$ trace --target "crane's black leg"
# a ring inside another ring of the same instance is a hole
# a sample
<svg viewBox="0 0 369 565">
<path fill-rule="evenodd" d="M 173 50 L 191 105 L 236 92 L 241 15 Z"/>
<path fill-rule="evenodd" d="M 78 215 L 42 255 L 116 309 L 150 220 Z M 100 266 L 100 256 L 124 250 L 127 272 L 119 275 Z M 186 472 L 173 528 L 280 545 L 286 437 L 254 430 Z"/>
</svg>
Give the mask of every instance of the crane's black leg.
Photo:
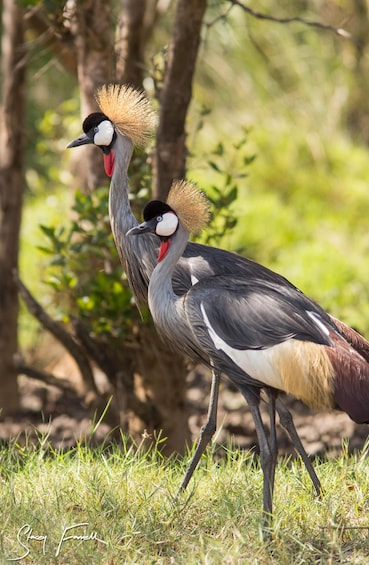
<svg viewBox="0 0 369 565">
<path fill-rule="evenodd" d="M 212 370 L 212 379 L 209 406 L 207 415 L 207 419 L 204 425 L 202 426 L 198 443 L 196 449 L 177 494 L 185 490 L 197 466 L 200 459 L 216 430 L 218 397 L 219 391 L 220 374 Z"/>
<path fill-rule="evenodd" d="M 274 486 L 276 463 L 277 465 L 278 446 L 277 437 L 275 416 L 276 412 L 276 402 L 277 396 L 274 390 L 267 388 L 266 392 L 269 399 L 269 411 L 270 433 L 270 438 L 269 443 L 273 465 L 272 476 L 272 481 Z"/>
<path fill-rule="evenodd" d="M 259 408 L 260 398 L 260 391 L 246 387 L 241 390 L 249 406 L 254 422 L 259 444 L 260 454 L 260 460 L 263 473 L 263 536 L 266 541 L 270 540 L 271 536 L 272 514 L 273 501 L 274 479 L 276 460 L 276 456 L 273 454 L 266 435 Z"/>
<path fill-rule="evenodd" d="M 322 494 L 322 489 L 320 481 L 315 471 L 312 463 L 307 454 L 295 427 L 291 413 L 281 400 L 277 397 L 276 404 L 276 408 L 278 412 L 280 423 L 286 430 L 294 447 L 300 456 L 305 465 L 315 489 L 318 497 L 320 498 Z"/>
</svg>

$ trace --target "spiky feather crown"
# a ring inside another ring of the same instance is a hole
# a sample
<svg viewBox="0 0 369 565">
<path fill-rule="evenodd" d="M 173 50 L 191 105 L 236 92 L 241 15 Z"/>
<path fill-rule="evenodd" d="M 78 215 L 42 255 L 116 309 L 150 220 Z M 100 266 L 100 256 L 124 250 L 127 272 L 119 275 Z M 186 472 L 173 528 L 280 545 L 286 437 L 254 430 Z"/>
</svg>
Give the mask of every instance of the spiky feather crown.
<svg viewBox="0 0 369 565">
<path fill-rule="evenodd" d="M 101 110 L 111 121 L 122 135 L 129 137 L 135 146 L 140 146 L 144 145 L 152 134 L 155 126 L 155 115 L 150 102 L 146 97 L 144 93 L 128 85 L 109 84 L 101 87 L 98 91 L 96 97 L 98 103 Z"/>
<path fill-rule="evenodd" d="M 201 191 L 195 183 L 183 180 L 174 180 L 167 198 L 167 204 L 174 210 L 185 229 L 190 233 L 197 234 L 207 225 L 210 217 L 210 210 L 209 203 L 205 194 Z"/>
</svg>

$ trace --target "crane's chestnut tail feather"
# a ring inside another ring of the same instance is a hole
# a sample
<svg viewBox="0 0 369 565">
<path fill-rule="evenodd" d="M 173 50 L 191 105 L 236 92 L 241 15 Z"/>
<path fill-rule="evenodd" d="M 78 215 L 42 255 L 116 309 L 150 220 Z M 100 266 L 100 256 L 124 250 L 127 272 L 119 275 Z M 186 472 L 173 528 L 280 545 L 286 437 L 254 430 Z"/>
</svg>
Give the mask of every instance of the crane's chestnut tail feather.
<svg viewBox="0 0 369 565">
<path fill-rule="evenodd" d="M 359 424 L 365 424 L 369 423 L 369 365 L 366 359 L 356 351 L 347 343 L 345 339 L 335 336 L 335 343 L 333 348 L 326 348 L 327 354 L 331 361 L 334 372 L 334 399 L 335 407 L 347 413 L 352 420 Z"/>
<path fill-rule="evenodd" d="M 357 353 L 362 357 L 369 363 L 369 342 L 355 330 L 348 326 L 338 319 L 332 316 L 331 318 L 335 324 L 338 329 L 340 334 Z"/>
</svg>

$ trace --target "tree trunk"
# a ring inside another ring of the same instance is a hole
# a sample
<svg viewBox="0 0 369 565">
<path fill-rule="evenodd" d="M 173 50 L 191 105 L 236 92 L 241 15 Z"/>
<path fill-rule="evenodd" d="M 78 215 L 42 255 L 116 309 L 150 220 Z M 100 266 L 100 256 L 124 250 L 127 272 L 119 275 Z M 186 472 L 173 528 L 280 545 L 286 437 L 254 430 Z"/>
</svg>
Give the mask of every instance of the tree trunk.
<svg viewBox="0 0 369 565">
<path fill-rule="evenodd" d="M 39 2 L 37 6 L 29 6 L 25 14 L 25 25 L 27 30 L 30 29 L 37 37 L 45 49 L 57 59 L 64 69 L 74 76 L 77 76 L 77 66 L 75 52 L 69 26 L 66 26 L 63 17 L 63 9 L 60 7 L 60 13 L 56 12 L 53 18 L 53 11 L 50 12 L 45 9 L 44 3 Z"/>
<path fill-rule="evenodd" d="M 183 454 L 186 445 L 190 445 L 191 439 L 188 423 L 188 407 L 186 403 L 186 378 L 188 371 L 183 357 L 172 351 L 166 346 L 156 333 L 147 326 L 142 326 L 138 338 L 140 346 L 136 351 L 134 363 L 135 370 L 134 377 L 134 393 L 136 398 L 145 403 L 147 410 L 146 414 L 152 414 L 148 427 L 149 434 L 153 431 L 162 430 L 162 436 L 166 439 L 163 452 L 169 454 L 174 452 Z M 130 432 L 134 434 L 142 428 L 142 422 L 136 416 L 130 423 Z M 141 426 L 138 430 L 134 429 L 136 425 Z"/>
<path fill-rule="evenodd" d="M 178 0 L 172 42 L 169 53 L 168 64 L 163 88 L 160 94 L 160 112 L 156 151 L 153 164 L 154 170 L 153 197 L 165 201 L 173 179 L 185 178 L 186 151 L 185 122 L 192 95 L 192 83 L 201 36 L 202 23 L 207 4 L 207 0 Z"/>
<path fill-rule="evenodd" d="M 12 413 L 19 408 L 19 400 L 17 382 L 17 370 L 14 363 L 14 359 L 17 349 L 18 293 L 14 273 L 18 266 L 19 236 L 24 185 L 24 163 L 25 83 L 25 52 L 23 26 L 23 11 L 17 7 L 15 0 L 3 0 L 2 59 L 2 74 L 3 80 L 2 103 L 0 112 L 0 275 L 0 407 L 2 416 Z"/>
<path fill-rule="evenodd" d="M 354 62 L 352 65 L 352 71 L 354 79 L 350 87 L 347 108 L 347 125 L 350 132 L 357 138 L 361 139 L 369 146 L 369 91 L 367 78 L 369 70 L 368 56 L 369 48 L 369 6 L 367 1 L 363 0 L 358 0 L 352 4 L 352 10 L 354 15 L 351 26 L 353 36 L 356 38 L 356 43 L 343 46 L 349 54 L 351 60 L 352 54 L 354 50 Z"/>
<path fill-rule="evenodd" d="M 81 102 L 81 113 L 83 117 L 99 110 L 95 97 L 97 88 L 112 81 L 113 70 L 112 59 L 113 47 L 111 26 L 112 14 L 111 2 L 104 0 L 88 0 L 78 1 L 74 0 L 68 7 L 69 12 L 68 16 L 71 23 L 70 27 L 75 47 L 77 60 L 77 71 Z M 79 153 L 79 165 L 76 172 L 81 187 L 92 190 L 99 186 L 104 186 L 107 181 L 101 158 L 96 160 L 96 148 L 85 146 Z"/>
<path fill-rule="evenodd" d="M 116 53 L 117 57 L 116 64 L 116 78 L 118 82 L 128 83 L 137 88 L 142 88 L 144 73 L 143 51 L 144 45 L 143 37 L 144 29 L 144 22 L 147 0 L 122 0 L 121 5 L 121 18 L 118 27 L 117 32 Z"/>
<path fill-rule="evenodd" d="M 144 59 L 145 47 L 152 33 L 158 14 L 158 0 L 121 0 L 121 16 L 117 26 L 115 51 L 116 53 L 116 74 L 115 78 L 117 82 L 129 84 L 139 89 L 143 89 L 143 80 L 147 73 Z"/>
<path fill-rule="evenodd" d="M 88 327 L 76 319 L 73 324 L 76 337 L 89 356 L 107 377 L 112 386 L 113 399 L 106 414 L 105 421 L 120 428 L 139 444 L 145 436 L 145 445 L 151 444 L 154 437 L 161 433 L 166 440 L 161 447 L 162 453 L 169 454 L 174 452 L 183 453 L 191 438 L 188 423 L 188 408 L 186 402 L 186 378 L 188 370 L 183 358 L 169 349 L 150 325 L 146 324 L 135 325 L 129 340 L 119 342 L 112 339 L 105 343 L 91 336 Z M 101 402 L 93 405 L 100 414 L 106 403 L 106 397 L 100 398 Z"/>
</svg>

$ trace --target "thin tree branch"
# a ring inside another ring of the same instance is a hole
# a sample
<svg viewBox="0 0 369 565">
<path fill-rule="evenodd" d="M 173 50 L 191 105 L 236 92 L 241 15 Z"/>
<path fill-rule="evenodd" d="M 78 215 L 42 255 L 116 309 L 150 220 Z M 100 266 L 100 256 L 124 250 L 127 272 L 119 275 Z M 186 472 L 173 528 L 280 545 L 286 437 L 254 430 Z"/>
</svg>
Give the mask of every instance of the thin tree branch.
<svg viewBox="0 0 369 565">
<path fill-rule="evenodd" d="M 98 392 L 94 379 L 90 361 L 78 344 L 62 325 L 51 318 L 46 312 L 41 305 L 33 296 L 19 278 L 17 273 L 15 273 L 15 279 L 18 286 L 19 292 L 29 311 L 41 324 L 46 329 L 61 343 L 74 359 L 78 366 L 84 383 L 90 391 Z"/>
<path fill-rule="evenodd" d="M 25 19 L 27 27 L 36 33 L 37 37 L 29 44 L 32 51 L 32 46 L 40 43 L 51 52 L 64 68 L 74 76 L 77 76 L 77 63 L 76 54 L 72 38 L 68 27 L 64 25 L 65 21 L 62 17 L 57 18 L 53 22 L 47 15 L 47 11 L 41 5 L 28 9 L 25 14 Z"/>
<path fill-rule="evenodd" d="M 322 23 L 318 21 L 310 20 L 297 16 L 289 17 L 278 17 L 259 12 L 247 6 L 238 0 L 228 0 L 232 5 L 237 6 L 255 18 L 263 20 L 271 21 L 275 23 L 284 24 L 294 23 L 296 22 L 308 26 L 322 29 L 323 30 L 329 31 L 341 37 L 348 39 L 358 45 L 359 41 L 349 32 L 342 28 L 337 28 L 331 25 Z"/>
<path fill-rule="evenodd" d="M 18 372 L 31 378 L 42 382 L 47 385 L 56 387 L 66 392 L 70 392 L 77 396 L 79 396 L 77 391 L 70 381 L 66 379 L 61 377 L 57 377 L 52 374 L 30 366 L 25 363 L 21 356 L 17 356 L 15 360 L 15 364 Z"/>
<path fill-rule="evenodd" d="M 96 364 L 107 376 L 110 383 L 114 383 L 115 387 L 116 375 L 122 371 L 121 367 L 116 367 L 115 360 L 108 352 L 107 348 L 101 347 L 97 347 L 90 335 L 87 328 L 83 325 L 79 319 L 71 319 L 75 335 L 89 356 Z M 134 387 L 132 383 L 125 383 L 130 388 Z M 129 370 L 128 374 L 133 374 Z"/>
</svg>

